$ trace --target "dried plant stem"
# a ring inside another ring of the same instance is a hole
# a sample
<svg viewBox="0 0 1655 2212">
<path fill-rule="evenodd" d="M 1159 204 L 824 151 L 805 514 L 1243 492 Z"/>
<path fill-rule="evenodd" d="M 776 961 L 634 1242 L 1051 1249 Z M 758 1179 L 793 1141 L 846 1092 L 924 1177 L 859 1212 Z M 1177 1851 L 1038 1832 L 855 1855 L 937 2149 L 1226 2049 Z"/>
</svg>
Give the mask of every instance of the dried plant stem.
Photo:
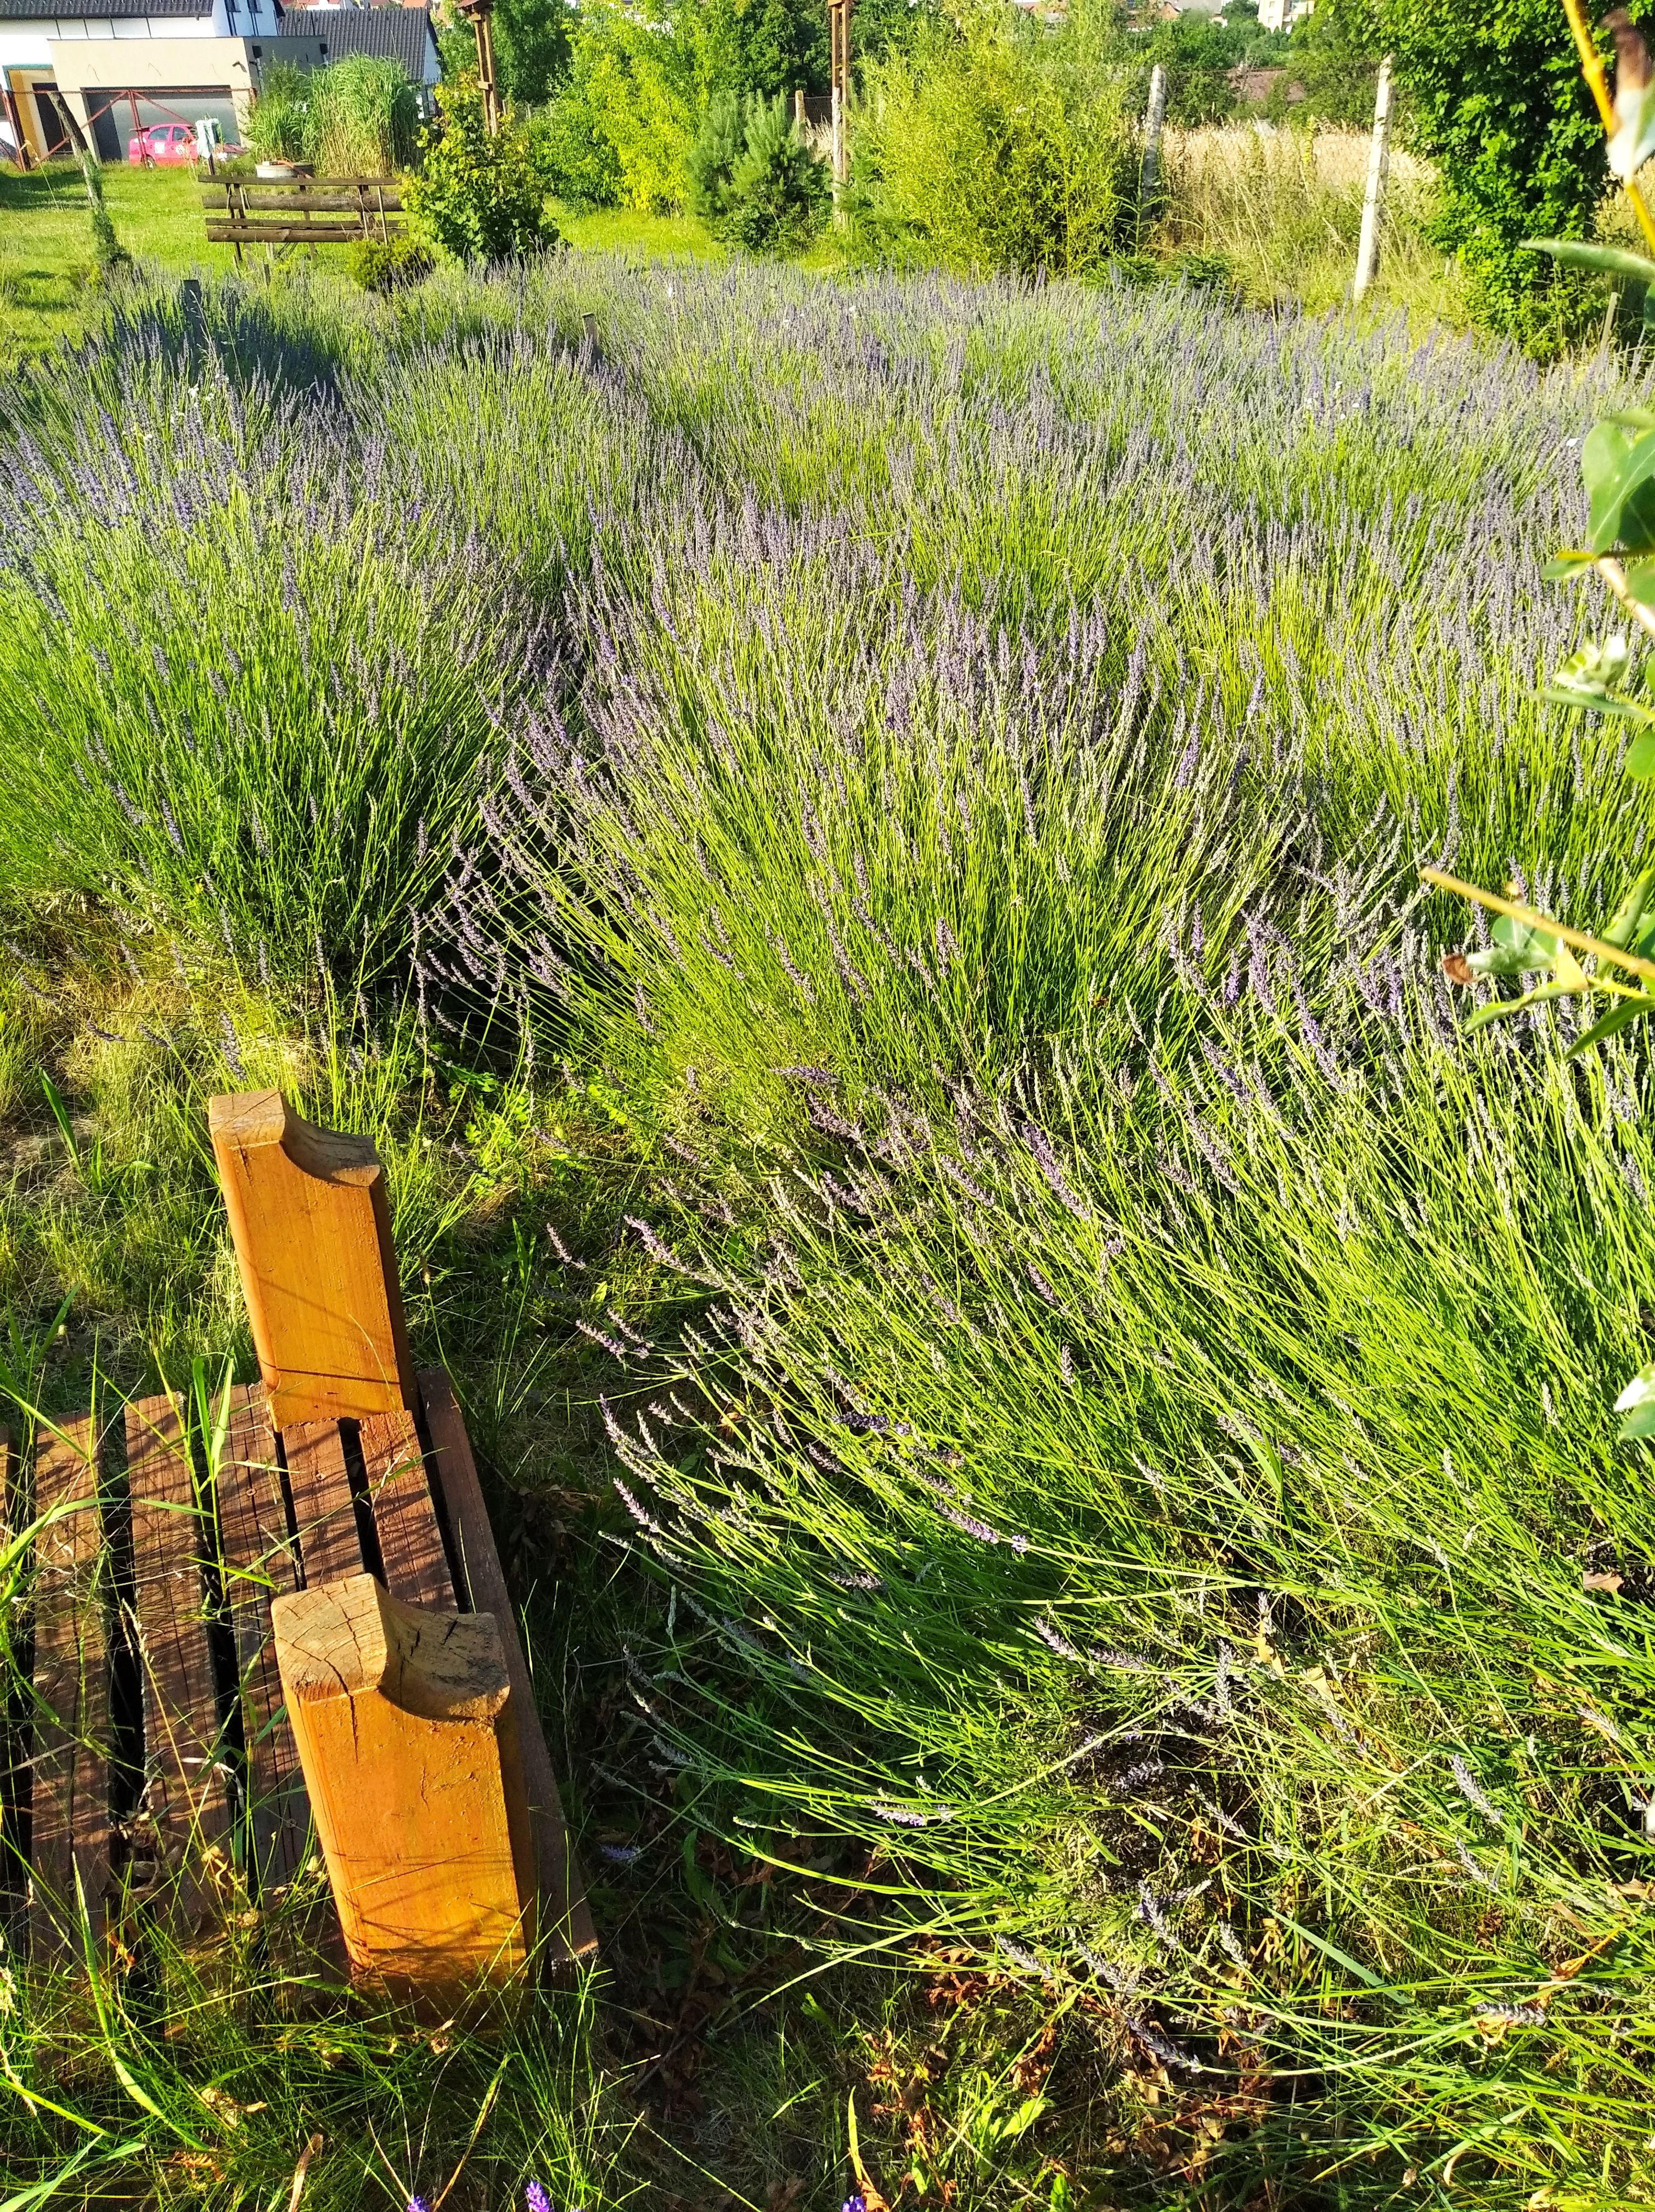
<svg viewBox="0 0 1655 2212">
<path fill-rule="evenodd" d="M 1636 974 L 1655 985 L 1655 963 L 1561 922 L 1530 906 L 1495 895 L 1434 868 L 1424 867 L 1420 870 L 1421 879 L 1535 929 L 1549 933 L 1574 950 L 1587 952 Z"/>
<path fill-rule="evenodd" d="M 1615 594 L 1630 617 L 1650 636 L 1655 637 L 1655 611 L 1642 605 L 1630 594 L 1623 566 L 1620 561 L 1606 555 L 1597 559 L 1594 564 L 1597 571 Z"/>
</svg>

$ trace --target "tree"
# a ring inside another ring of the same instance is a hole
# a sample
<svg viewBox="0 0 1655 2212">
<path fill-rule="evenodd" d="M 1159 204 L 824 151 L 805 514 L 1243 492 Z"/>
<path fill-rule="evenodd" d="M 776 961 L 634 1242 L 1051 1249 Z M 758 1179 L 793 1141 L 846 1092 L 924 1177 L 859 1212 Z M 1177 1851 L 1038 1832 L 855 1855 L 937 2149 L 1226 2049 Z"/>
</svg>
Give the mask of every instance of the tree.
<svg viewBox="0 0 1655 2212">
<path fill-rule="evenodd" d="M 830 82 L 830 52 L 825 0 L 706 0 L 704 33 L 709 88 L 749 98 L 788 96 L 796 89 L 825 91 Z"/>
<path fill-rule="evenodd" d="M 510 100 L 522 106 L 543 106 L 569 72 L 573 15 L 563 0 L 496 0 L 493 24 L 496 58 L 502 89 Z"/>
</svg>

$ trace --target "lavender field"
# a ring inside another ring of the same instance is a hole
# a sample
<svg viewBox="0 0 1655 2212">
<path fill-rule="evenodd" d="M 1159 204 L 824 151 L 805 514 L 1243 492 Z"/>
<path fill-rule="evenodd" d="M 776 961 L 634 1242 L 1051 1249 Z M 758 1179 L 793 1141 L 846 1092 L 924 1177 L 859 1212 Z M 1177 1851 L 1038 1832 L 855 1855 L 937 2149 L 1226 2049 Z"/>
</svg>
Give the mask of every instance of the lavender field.
<svg viewBox="0 0 1655 2212">
<path fill-rule="evenodd" d="M 1579 528 L 1577 444 L 1612 387 L 1469 345 L 1217 310 L 1199 293 L 867 281 L 564 258 L 532 274 L 437 280 L 388 307 L 301 278 L 135 301 L 81 355 L 28 373 L 0 400 L 0 895 L 18 959 L 0 990 L 0 1106 L 14 1168 L 0 1226 L 12 1386 L 73 1404 L 93 1364 L 129 1389 L 204 1353 L 251 1363 L 198 1126 L 210 1090 L 278 1082 L 319 1119 L 373 1130 L 389 1165 L 416 1342 L 453 1368 L 486 1456 L 605 1948 L 593 1986 L 538 2000 L 501 2043 L 423 2039 L 368 2012 L 283 2029 L 267 1967 L 178 1956 L 112 1984 L 94 2032 L 73 1990 L 7 1985 L 8 2199 L 273 2203 L 313 2124 L 330 2137 L 306 2205 L 386 2203 L 466 2162 L 450 2205 L 503 2206 L 532 2172 L 568 2203 L 838 2205 L 864 2170 L 893 2204 L 1615 2207 L 1648 2199 L 1653 1509 L 1609 1410 L 1655 1311 L 1641 1050 L 1564 1064 L 1574 1017 L 1549 1006 L 1469 1038 L 1439 960 L 1473 926 L 1418 883 L 1430 863 L 1590 918 L 1643 836 L 1607 735 L 1536 697 L 1581 619 L 1542 562 Z M 101 1133 L 99 1173 L 31 1145 L 44 1070 Z"/>
</svg>

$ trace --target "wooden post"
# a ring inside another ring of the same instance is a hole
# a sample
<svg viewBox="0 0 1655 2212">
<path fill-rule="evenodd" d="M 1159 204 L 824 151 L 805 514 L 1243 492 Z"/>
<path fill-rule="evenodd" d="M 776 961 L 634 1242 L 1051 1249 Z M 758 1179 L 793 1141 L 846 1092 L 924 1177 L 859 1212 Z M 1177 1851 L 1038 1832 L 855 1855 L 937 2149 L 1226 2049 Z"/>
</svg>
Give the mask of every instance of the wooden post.
<svg viewBox="0 0 1655 2212">
<path fill-rule="evenodd" d="M 384 1176 L 371 1139 L 316 1128 L 295 1115 L 277 1091 L 213 1097 L 208 1117 L 255 1345 L 275 1425 L 416 1409 L 415 1387 L 398 1279 Z"/>
<path fill-rule="evenodd" d="M 1374 119 L 1356 268 L 1352 289 L 1353 301 L 1360 301 L 1372 285 L 1378 270 L 1383 206 L 1388 168 L 1392 58 L 1387 54 L 1381 61 L 1377 87 Z"/>
<path fill-rule="evenodd" d="M 795 127 L 802 136 L 806 125 L 806 95 L 802 88 L 795 88 L 794 98 L 794 114 Z"/>
<path fill-rule="evenodd" d="M 502 119 L 502 106 L 499 95 L 491 22 L 493 0 L 459 0 L 462 13 L 471 19 L 476 41 L 478 76 L 484 102 L 486 128 L 490 136 L 498 134 Z"/>
<path fill-rule="evenodd" d="M 271 1615 L 279 1674 L 352 1968 L 368 1978 L 445 2004 L 477 1983 L 509 1980 L 533 1954 L 538 1931 L 533 1849 L 510 1680 L 494 1618 L 404 1605 L 367 1574 L 275 1598 Z"/>
<path fill-rule="evenodd" d="M 1166 76 L 1164 66 L 1157 63 L 1152 70 L 1145 120 L 1140 185 L 1138 225 L 1140 230 L 1159 191 L 1160 149 L 1166 103 Z"/>
<path fill-rule="evenodd" d="M 831 40 L 832 176 L 835 222 L 842 225 L 847 219 L 844 200 L 848 173 L 846 116 L 849 86 L 850 19 L 854 0 L 829 0 Z"/>
</svg>

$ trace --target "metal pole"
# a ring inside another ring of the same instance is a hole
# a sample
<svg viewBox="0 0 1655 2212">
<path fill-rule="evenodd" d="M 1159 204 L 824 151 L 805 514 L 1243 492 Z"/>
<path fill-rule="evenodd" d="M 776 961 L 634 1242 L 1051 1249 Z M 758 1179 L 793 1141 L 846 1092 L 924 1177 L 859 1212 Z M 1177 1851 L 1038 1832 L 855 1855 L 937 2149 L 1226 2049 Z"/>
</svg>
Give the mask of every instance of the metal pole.
<svg viewBox="0 0 1655 2212">
<path fill-rule="evenodd" d="M 1165 68 L 1158 63 L 1152 70 L 1145 120 L 1140 188 L 1139 213 L 1140 227 L 1159 190 L 1160 149 L 1166 103 L 1166 76 Z"/>
<path fill-rule="evenodd" d="M 1373 129 L 1366 182 L 1357 262 L 1352 292 L 1353 301 L 1360 301 L 1372 284 L 1378 270 L 1384 198 L 1388 169 L 1392 58 L 1387 54 L 1381 62 L 1377 88 Z"/>
</svg>

